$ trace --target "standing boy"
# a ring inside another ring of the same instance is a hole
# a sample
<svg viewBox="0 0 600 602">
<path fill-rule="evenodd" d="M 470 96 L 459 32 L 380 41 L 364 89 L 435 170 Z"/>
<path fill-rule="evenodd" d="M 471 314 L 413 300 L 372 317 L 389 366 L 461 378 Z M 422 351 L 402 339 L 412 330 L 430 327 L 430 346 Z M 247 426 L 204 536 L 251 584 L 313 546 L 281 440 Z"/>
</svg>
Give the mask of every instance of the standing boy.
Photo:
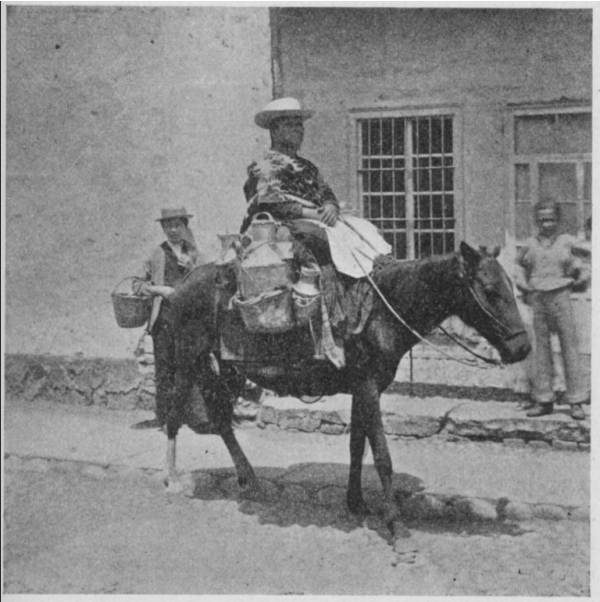
<svg viewBox="0 0 600 602">
<path fill-rule="evenodd" d="M 156 418 L 151 425 L 144 422 L 145 426 L 155 426 L 162 427 L 166 422 L 171 405 L 175 382 L 175 344 L 171 321 L 171 305 L 169 300 L 173 294 L 176 286 L 195 266 L 200 264 L 193 234 L 188 225 L 191 215 L 183 208 L 161 209 L 161 217 L 156 220 L 161 224 L 166 240 L 156 248 L 144 264 L 143 274 L 133 282 L 133 289 L 136 294 L 153 296 L 153 306 L 147 329 L 152 337 L 154 350 L 156 394 Z"/>
</svg>

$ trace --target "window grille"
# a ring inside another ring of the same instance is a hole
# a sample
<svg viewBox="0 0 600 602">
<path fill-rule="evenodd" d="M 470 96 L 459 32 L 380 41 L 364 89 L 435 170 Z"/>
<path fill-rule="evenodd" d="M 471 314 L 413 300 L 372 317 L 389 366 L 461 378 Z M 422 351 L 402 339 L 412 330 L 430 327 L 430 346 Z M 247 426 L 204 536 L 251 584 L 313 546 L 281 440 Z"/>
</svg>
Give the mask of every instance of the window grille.
<svg viewBox="0 0 600 602">
<path fill-rule="evenodd" d="M 379 228 L 387 242 L 391 244 L 395 258 L 410 259 L 453 252 L 455 245 L 455 189 L 454 185 L 455 165 L 453 134 L 453 117 L 445 115 L 410 117 L 388 117 L 359 119 L 359 193 L 362 204 L 363 216 Z"/>
<path fill-rule="evenodd" d="M 575 108 L 561 111 L 549 108 L 538 111 L 534 109 L 515 111 L 513 135 L 513 160 L 515 233 L 517 241 L 523 241 L 534 232 L 533 205 L 540 200 L 552 200 L 561 206 L 563 231 L 582 236 L 585 222 L 592 214 L 592 169 L 591 165 L 592 139 L 591 116 L 589 109 Z"/>
</svg>

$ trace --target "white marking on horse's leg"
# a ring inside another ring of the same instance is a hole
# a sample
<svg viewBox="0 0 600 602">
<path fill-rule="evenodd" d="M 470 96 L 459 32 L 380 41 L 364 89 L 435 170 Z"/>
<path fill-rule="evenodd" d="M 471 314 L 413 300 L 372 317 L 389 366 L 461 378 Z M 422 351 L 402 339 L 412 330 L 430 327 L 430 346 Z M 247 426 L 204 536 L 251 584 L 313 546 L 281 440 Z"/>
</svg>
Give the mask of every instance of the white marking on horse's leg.
<svg viewBox="0 0 600 602">
<path fill-rule="evenodd" d="M 167 442 L 166 461 L 167 478 L 170 480 L 175 479 L 177 475 L 176 466 L 176 437 L 168 438 Z"/>
<path fill-rule="evenodd" d="M 166 467 L 167 469 L 166 487 L 167 485 L 167 493 L 180 493 L 186 490 L 186 485 L 189 490 L 190 483 L 185 483 L 179 476 L 176 467 L 176 437 L 167 439 Z M 191 487 L 193 491 L 193 483 Z"/>
</svg>

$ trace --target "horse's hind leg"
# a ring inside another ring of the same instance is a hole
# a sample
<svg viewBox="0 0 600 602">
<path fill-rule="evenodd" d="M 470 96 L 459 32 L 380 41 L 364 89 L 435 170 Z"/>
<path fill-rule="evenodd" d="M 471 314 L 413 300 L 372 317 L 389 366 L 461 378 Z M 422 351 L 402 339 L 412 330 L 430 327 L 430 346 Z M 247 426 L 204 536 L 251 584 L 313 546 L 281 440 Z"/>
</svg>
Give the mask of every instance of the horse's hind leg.
<svg viewBox="0 0 600 602">
<path fill-rule="evenodd" d="M 169 489 L 169 491 L 177 491 L 179 487 L 178 480 L 178 474 L 176 466 L 176 442 L 178 432 L 182 425 L 182 416 L 185 403 L 189 398 L 193 384 L 193 379 L 190 373 L 180 370 L 175 373 L 175 385 L 171 394 L 166 423 L 167 444 L 166 457 L 166 471 L 165 484 Z"/>
<path fill-rule="evenodd" d="M 245 381 L 236 373 L 225 366 L 221 366 L 221 372 L 218 376 L 212 369 L 204 365 L 200 382 L 209 418 L 211 422 L 227 447 L 235 467 L 239 486 L 248 493 L 258 490 L 258 480 L 251 465 L 238 442 L 232 427 L 233 417 L 233 405 Z"/>
<path fill-rule="evenodd" d="M 223 440 L 229 452 L 235 467 L 240 488 L 247 493 L 258 492 L 258 480 L 251 465 L 238 442 L 234 432 L 231 426 L 228 428 L 221 429 L 219 433 Z"/>
</svg>

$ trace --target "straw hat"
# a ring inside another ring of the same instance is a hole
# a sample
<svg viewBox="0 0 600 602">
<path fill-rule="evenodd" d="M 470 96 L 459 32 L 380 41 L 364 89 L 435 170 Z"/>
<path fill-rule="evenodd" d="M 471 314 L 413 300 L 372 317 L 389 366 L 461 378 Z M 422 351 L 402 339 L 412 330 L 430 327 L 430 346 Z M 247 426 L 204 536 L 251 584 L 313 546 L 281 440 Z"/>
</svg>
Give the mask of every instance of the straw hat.
<svg viewBox="0 0 600 602">
<path fill-rule="evenodd" d="M 308 119 L 314 115 L 314 111 L 303 110 L 298 99 L 287 97 L 274 100 L 268 103 L 260 112 L 256 114 L 254 119 L 256 124 L 260 127 L 268 130 L 273 119 L 290 116 L 297 116 L 301 117 L 303 121 Z"/>
<path fill-rule="evenodd" d="M 187 213 L 186 208 L 180 207 L 182 208 L 173 208 L 161 209 L 161 217 L 155 220 L 161 222 L 166 220 L 175 219 L 188 219 L 194 216 Z"/>
</svg>

